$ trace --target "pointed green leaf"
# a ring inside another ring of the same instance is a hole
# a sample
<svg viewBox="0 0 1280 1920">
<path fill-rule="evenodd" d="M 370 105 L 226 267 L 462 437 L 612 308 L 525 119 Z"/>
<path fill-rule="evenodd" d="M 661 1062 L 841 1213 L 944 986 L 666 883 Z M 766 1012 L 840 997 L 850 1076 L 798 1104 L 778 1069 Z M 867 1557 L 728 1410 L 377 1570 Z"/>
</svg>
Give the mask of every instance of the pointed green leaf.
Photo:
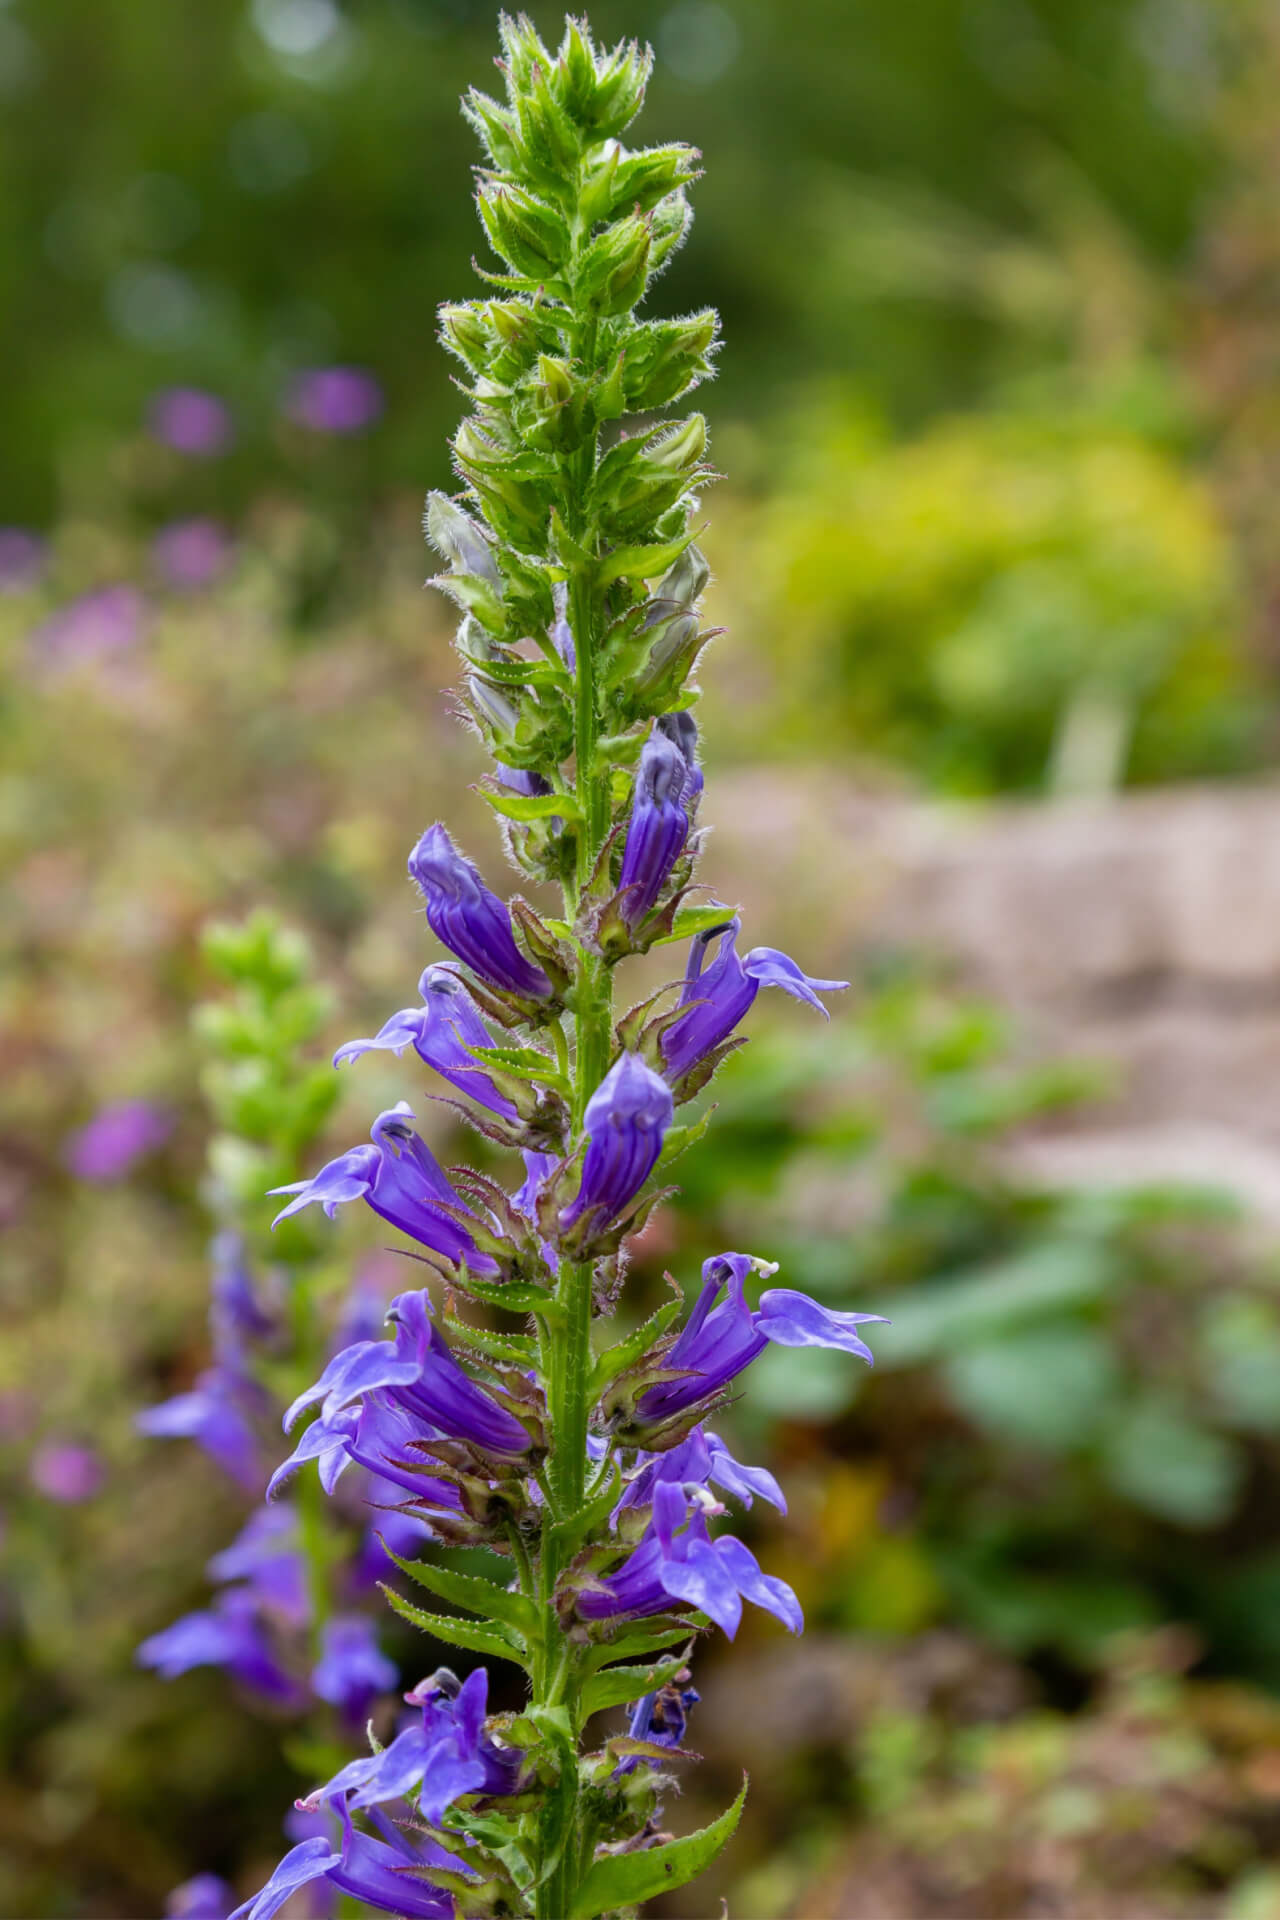
<svg viewBox="0 0 1280 1920">
<path fill-rule="evenodd" d="M 541 795 L 524 795 L 480 789 L 481 796 L 494 811 L 507 818 L 526 823 L 558 816 L 571 824 L 581 819 L 581 811 L 573 796 L 559 794 Z"/>
<path fill-rule="evenodd" d="M 605 1524 L 621 1496 L 623 1490 L 620 1468 L 613 1461 L 603 1484 L 590 1496 L 580 1511 L 557 1522 L 552 1531 L 567 1557 L 571 1557 L 577 1550 L 582 1541 Z"/>
<path fill-rule="evenodd" d="M 416 1606 L 384 1583 L 379 1583 L 393 1611 L 433 1637 L 457 1647 L 526 1666 L 523 1649 L 508 1630 L 496 1624 L 484 1624 L 429 1612 Z"/>
<path fill-rule="evenodd" d="M 483 1814 L 459 1810 L 456 1806 L 450 1809 L 450 1825 L 479 1841 L 489 1855 L 503 1864 L 522 1891 L 533 1885 L 532 1872 L 520 1833 L 519 1821 L 490 1812 Z"/>
<path fill-rule="evenodd" d="M 734 910 L 719 906 L 705 906 L 696 908 L 683 908 L 676 914 L 671 931 L 654 940 L 651 944 L 656 947 L 677 942 L 718 926 L 726 926 L 734 916 Z"/>
<path fill-rule="evenodd" d="M 527 685 L 535 688 L 560 685 L 567 687 L 571 684 L 566 673 L 543 661 L 530 661 L 519 658 L 501 659 L 477 656 L 460 645 L 458 649 L 461 658 L 482 677 L 507 685 Z"/>
<path fill-rule="evenodd" d="M 589 1649 L 584 1657 L 583 1666 L 589 1672 L 596 1672 L 607 1667 L 611 1662 L 642 1657 L 672 1646 L 688 1643 L 692 1631 L 706 1625 L 706 1615 L 694 1613 L 685 1617 L 677 1624 L 664 1627 L 658 1625 L 639 1627 Z"/>
<path fill-rule="evenodd" d="M 447 595 L 464 611 L 474 614 L 485 629 L 496 637 L 506 636 L 508 626 L 508 614 L 497 591 L 490 582 L 478 576 L 460 573 L 450 573 L 436 576 L 428 583 Z"/>
<path fill-rule="evenodd" d="M 402 1559 L 384 1543 L 384 1549 L 397 1567 L 416 1583 L 449 1603 L 460 1606 L 494 1624 L 503 1624 L 515 1630 L 516 1637 L 537 1635 L 540 1615 L 533 1603 L 522 1595 L 480 1577 L 465 1574 L 424 1561 L 413 1562 Z"/>
<path fill-rule="evenodd" d="M 476 1898 L 485 1888 L 485 1883 L 479 1882 L 471 1875 L 437 1866 L 424 1870 L 425 1884 L 454 1895 L 456 1902 L 466 1901 L 474 1912 Z"/>
<path fill-rule="evenodd" d="M 607 1856 L 594 1862 L 574 1896 L 567 1920 L 594 1920 L 616 1909 L 633 1907 L 659 1894 L 686 1884 L 709 1865 L 732 1835 L 738 1823 L 747 1791 L 747 1781 L 745 1775 L 742 1788 L 734 1802 L 718 1820 L 690 1835 L 647 1851 Z"/>
<path fill-rule="evenodd" d="M 658 1170 L 663 1169 L 705 1136 L 715 1110 L 712 1106 L 697 1121 L 688 1125 L 679 1125 L 668 1128 L 656 1166 Z"/>
<path fill-rule="evenodd" d="M 524 1369 L 535 1363 L 538 1357 L 537 1342 L 527 1335 L 495 1333 L 491 1330 L 477 1328 L 447 1313 L 443 1318 L 443 1327 L 455 1340 L 500 1363 Z"/>
<path fill-rule="evenodd" d="M 629 546 L 616 549 L 600 563 L 598 578 L 601 585 L 607 585 L 624 578 L 647 580 L 664 574 L 697 537 L 697 529 L 671 541 L 659 544 Z"/>
<path fill-rule="evenodd" d="M 484 1067 L 493 1066 L 514 1077 L 535 1084 L 557 1083 L 567 1088 L 553 1058 L 536 1048 L 481 1047 L 468 1049 L 470 1056 Z"/>
<path fill-rule="evenodd" d="M 626 1665 L 609 1669 L 589 1679 L 582 1691 L 582 1707 L 584 1715 L 631 1703 L 673 1681 L 686 1665 L 691 1641 L 678 1653 L 650 1665 Z"/>
<path fill-rule="evenodd" d="M 684 1303 L 682 1298 L 665 1303 L 621 1341 L 608 1349 L 596 1360 L 588 1386 L 588 1398 L 595 1400 L 618 1375 L 637 1362 L 666 1331 L 682 1310 Z"/>
<path fill-rule="evenodd" d="M 564 1312 L 549 1290 L 530 1282 L 490 1282 L 468 1274 L 465 1283 L 465 1289 L 475 1300 L 516 1313 L 536 1313 L 550 1325 L 563 1324 Z"/>
</svg>

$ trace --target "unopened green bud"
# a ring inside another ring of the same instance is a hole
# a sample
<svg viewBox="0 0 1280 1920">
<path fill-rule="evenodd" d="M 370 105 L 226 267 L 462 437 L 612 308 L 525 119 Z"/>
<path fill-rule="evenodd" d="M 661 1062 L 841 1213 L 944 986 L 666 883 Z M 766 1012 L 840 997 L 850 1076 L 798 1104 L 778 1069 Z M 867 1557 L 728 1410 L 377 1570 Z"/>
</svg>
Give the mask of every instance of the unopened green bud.
<svg viewBox="0 0 1280 1920">
<path fill-rule="evenodd" d="M 647 282 L 651 247 L 650 223 L 647 218 L 633 215 L 607 228 L 592 244 L 583 263 L 575 288 L 576 294 L 599 313 L 608 316 L 629 312 L 643 296 Z"/>
<path fill-rule="evenodd" d="M 572 120 L 552 92 L 548 68 L 540 66 L 534 73 L 530 89 L 518 97 L 517 111 L 521 142 L 528 168 L 553 194 L 563 191 L 576 175 L 580 154 L 580 138 Z"/>
<path fill-rule="evenodd" d="M 637 411 L 652 411 L 671 403 L 712 373 L 710 356 L 720 324 L 714 310 L 708 309 L 682 320 L 647 323 L 630 339 L 623 377 L 628 404 Z"/>
<path fill-rule="evenodd" d="M 648 461 L 652 466 L 671 472 L 683 472 L 695 467 L 705 454 L 707 443 L 707 427 L 705 417 L 696 412 L 668 435 L 651 446 L 648 451 Z"/>
<path fill-rule="evenodd" d="M 679 144 L 632 153 L 619 149 L 611 172 L 612 202 L 609 212 L 638 207 L 643 212 L 654 208 L 669 195 L 698 178 L 699 171 L 695 163 L 700 157 L 696 149 Z"/>
<path fill-rule="evenodd" d="M 710 570 L 706 559 L 696 544 L 691 544 L 684 551 L 658 585 L 655 600 L 673 602 L 685 608 L 691 608 L 704 592 L 710 577 Z"/>
<path fill-rule="evenodd" d="M 500 592 L 501 582 L 492 547 L 478 523 L 441 492 L 433 491 L 428 496 L 424 528 L 431 543 L 456 572 L 485 579 Z"/>
<path fill-rule="evenodd" d="M 556 65 L 556 83 L 559 97 L 567 112 L 585 125 L 595 95 L 598 81 L 594 52 L 589 37 L 578 20 L 569 18 Z"/>
<path fill-rule="evenodd" d="M 515 735 L 520 721 L 519 709 L 506 690 L 476 674 L 468 676 L 468 689 L 478 716 L 498 743 Z"/>
<path fill-rule="evenodd" d="M 636 678 L 636 687 L 642 692 L 657 682 L 671 665 L 685 652 L 696 635 L 698 627 L 698 617 L 692 612 L 675 611 L 662 618 L 652 629 L 653 636 L 646 661 Z"/>
<path fill-rule="evenodd" d="M 556 276 L 567 256 L 570 239 L 563 220 L 554 210 L 519 186 L 488 181 L 481 186 L 478 197 L 481 216 L 494 248 L 515 271 L 536 280 Z"/>
<path fill-rule="evenodd" d="M 508 77 L 508 90 L 513 95 L 526 92 L 530 86 L 537 68 L 548 69 L 553 65 L 552 57 L 542 42 L 530 18 L 522 13 L 515 19 L 504 12 L 499 15 L 499 31 L 503 52 L 503 61 Z"/>
<path fill-rule="evenodd" d="M 580 444 L 585 430 L 585 390 L 575 382 L 568 362 L 561 358 L 543 355 L 538 360 L 535 379 L 531 380 L 517 397 L 512 416 L 525 438 L 540 450 L 553 452 L 568 450 Z"/>
<path fill-rule="evenodd" d="M 490 334 L 484 322 L 483 309 L 477 302 L 443 305 L 439 310 L 439 336 L 443 344 L 477 374 L 483 372 L 488 360 L 491 348 Z"/>
<path fill-rule="evenodd" d="M 633 41 L 616 49 L 605 61 L 597 63 L 597 84 L 587 110 L 586 120 L 600 136 L 620 135 L 640 111 L 653 61 L 652 52 Z"/>
<path fill-rule="evenodd" d="M 683 241 L 692 222 L 692 209 L 683 191 L 679 190 L 659 202 L 652 213 L 651 273 L 657 273 Z"/>
<path fill-rule="evenodd" d="M 538 358 L 537 371 L 548 402 L 557 406 L 565 406 L 574 396 L 574 387 L 568 364 L 563 360 L 543 355 Z"/>
<path fill-rule="evenodd" d="M 513 113 L 477 89 L 471 88 L 462 103 L 463 114 L 478 134 L 495 166 L 503 172 L 514 172 L 520 167 L 520 155 L 516 137 L 516 121 Z"/>
<path fill-rule="evenodd" d="M 544 548 L 554 488 L 554 471 L 549 469 L 545 481 L 538 473 L 530 473 L 528 456 L 517 471 L 510 452 L 485 433 L 473 418 L 461 423 L 453 443 L 459 469 L 474 488 L 497 535 L 522 551 L 540 551 Z"/>
</svg>

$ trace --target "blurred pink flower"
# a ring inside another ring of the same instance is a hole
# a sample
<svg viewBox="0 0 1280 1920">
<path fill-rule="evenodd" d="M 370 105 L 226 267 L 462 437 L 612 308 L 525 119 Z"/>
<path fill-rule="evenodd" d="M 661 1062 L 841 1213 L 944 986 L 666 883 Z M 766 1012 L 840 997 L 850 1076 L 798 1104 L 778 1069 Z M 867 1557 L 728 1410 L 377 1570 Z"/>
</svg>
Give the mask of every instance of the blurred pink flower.
<svg viewBox="0 0 1280 1920">
<path fill-rule="evenodd" d="M 26 591 L 38 583 L 46 564 L 47 544 L 36 535 L 20 527 L 0 527 L 0 593 L 18 593 Z"/>
<path fill-rule="evenodd" d="M 104 1185 L 124 1178 L 138 1160 L 162 1145 L 172 1132 L 172 1117 L 143 1099 L 112 1103 L 102 1108 L 86 1126 L 71 1136 L 66 1145 L 66 1163 L 77 1178 Z"/>
<path fill-rule="evenodd" d="M 154 396 L 149 411 L 149 427 L 155 437 L 180 453 L 199 458 L 214 457 L 228 450 L 235 438 L 230 411 L 216 395 L 195 387 L 177 387 L 163 390 Z"/>
<path fill-rule="evenodd" d="M 31 636 L 32 648 L 47 665 L 68 666 L 128 652 L 140 639 L 146 609 L 142 595 L 133 586 L 118 584 L 84 594 L 53 613 Z"/>
<path fill-rule="evenodd" d="M 73 1504 L 93 1497 L 101 1488 L 105 1476 L 100 1457 L 90 1448 L 73 1442 L 53 1440 L 42 1444 L 33 1454 L 29 1469 L 31 1484 L 44 1496 L 60 1503 Z"/>
<path fill-rule="evenodd" d="M 231 556 L 231 543 L 219 523 L 209 517 L 196 517 L 171 523 L 159 531 L 152 545 L 152 557 L 157 570 L 168 586 L 179 591 L 195 591 L 211 584 L 226 570 Z"/>
<path fill-rule="evenodd" d="M 378 419 L 384 409 L 384 396 L 378 381 L 366 370 L 351 365 L 307 371 L 298 376 L 291 387 L 285 411 L 295 422 L 315 432 L 350 436 L 365 431 Z"/>
</svg>

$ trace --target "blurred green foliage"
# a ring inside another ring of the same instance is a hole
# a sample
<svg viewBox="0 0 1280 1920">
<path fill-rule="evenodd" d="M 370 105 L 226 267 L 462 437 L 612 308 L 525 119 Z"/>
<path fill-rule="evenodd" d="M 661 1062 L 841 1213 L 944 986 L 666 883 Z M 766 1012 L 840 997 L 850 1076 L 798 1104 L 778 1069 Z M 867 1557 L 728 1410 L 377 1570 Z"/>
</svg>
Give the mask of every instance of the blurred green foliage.
<svg viewBox="0 0 1280 1920">
<path fill-rule="evenodd" d="M 729 616 L 758 657 L 761 698 L 736 719 L 736 745 L 749 754 L 753 721 L 765 718 L 778 746 L 887 758 L 942 791 L 967 794 L 1017 787 L 1095 793 L 1122 784 L 1236 772 L 1260 764 L 1267 739 L 1265 682 L 1245 643 L 1228 533 L 1210 487 L 1189 468 L 1171 393 L 1166 421 L 1150 379 L 1087 399 L 1064 392 L 1013 396 L 1000 408 L 940 421 L 915 438 L 897 441 L 833 396 L 791 424 L 781 479 L 760 507 L 731 512 L 716 544 Z"/>
<path fill-rule="evenodd" d="M 178 378 L 214 387 L 234 402 L 242 430 L 239 452 L 210 485 L 224 511 L 300 468 L 276 415 L 283 381 L 297 367 L 349 360 L 369 365 L 389 389 L 387 421 L 344 479 L 351 493 L 444 482 L 444 434 L 456 411 L 430 336 L 434 305 L 453 296 L 474 241 L 466 186 L 473 155 L 455 100 L 490 64 L 494 6 L 472 0 L 13 0 L 0 33 L 0 350 L 7 390 L 0 518 L 42 522 L 111 490 L 109 448 L 136 429 L 149 392 Z M 721 408 L 751 418 L 815 371 L 857 376 L 902 416 L 976 396 L 997 370 L 1026 362 L 1028 321 L 1054 338 L 1066 327 L 1050 256 L 1081 219 L 1044 185 L 1046 155 L 1080 178 L 1145 260 L 1176 262 L 1192 233 L 1199 199 L 1220 165 L 1211 119 L 1223 24 L 1166 0 L 988 0 L 976 6 L 926 0 L 906 10 L 862 0 L 601 0 L 591 11 L 600 37 L 648 36 L 659 54 L 648 119 L 653 140 L 691 136 L 707 155 L 697 237 L 666 282 L 672 310 L 718 303 L 727 320 Z M 936 200 L 949 210 L 949 242 L 910 245 L 883 211 Z M 995 272 L 972 268 L 974 234 L 994 244 Z M 538 24 L 553 27 L 563 9 L 536 4 Z M 904 284 L 902 253 L 925 268 Z"/>
</svg>

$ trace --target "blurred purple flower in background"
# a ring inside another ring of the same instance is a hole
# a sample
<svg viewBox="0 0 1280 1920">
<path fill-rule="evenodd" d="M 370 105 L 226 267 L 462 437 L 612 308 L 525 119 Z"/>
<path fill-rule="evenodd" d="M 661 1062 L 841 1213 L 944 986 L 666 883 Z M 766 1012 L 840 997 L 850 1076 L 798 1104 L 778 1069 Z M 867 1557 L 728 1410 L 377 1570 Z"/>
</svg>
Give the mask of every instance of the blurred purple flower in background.
<svg viewBox="0 0 1280 1920">
<path fill-rule="evenodd" d="M 165 1910 L 166 1920 L 225 1920 L 235 1900 L 234 1891 L 226 1881 L 211 1873 L 202 1873 L 185 1882 L 170 1893 L 166 1901 Z"/>
<path fill-rule="evenodd" d="M 176 451 L 193 457 L 210 458 L 227 451 L 233 443 L 234 432 L 230 413 L 224 402 L 215 395 L 199 388 L 185 386 L 165 389 L 154 396 L 148 413 L 148 425 L 154 437 Z"/>
<path fill-rule="evenodd" d="M 152 544 L 152 560 L 159 575 L 169 587 L 178 591 L 196 591 L 212 583 L 226 571 L 231 555 L 231 544 L 223 528 L 212 518 L 201 516 L 170 523 L 159 531 Z"/>
<path fill-rule="evenodd" d="M 86 1181 L 104 1184 L 124 1179 L 138 1160 L 161 1147 L 169 1137 L 173 1126 L 172 1117 L 148 1101 L 130 1100 L 108 1104 L 84 1127 L 67 1139 L 65 1160 L 72 1174 Z"/>
<path fill-rule="evenodd" d="M 31 1484 L 45 1497 L 64 1504 L 75 1504 L 93 1497 L 101 1488 L 106 1475 L 101 1460 L 92 1448 L 74 1442 L 51 1440 L 38 1447 L 32 1457 L 29 1469 Z"/>
<path fill-rule="evenodd" d="M 0 593 L 14 594 L 24 592 L 36 585 L 44 571 L 47 557 L 47 544 L 33 533 L 19 527 L 0 527 Z"/>
<path fill-rule="evenodd" d="M 263 1390 L 234 1364 L 219 1362 L 198 1375 L 192 1388 L 135 1415 L 136 1430 L 153 1437 L 192 1438 L 224 1472 L 253 1494 L 260 1490 L 265 1476 L 254 1426 L 255 1414 L 267 1405 Z"/>
<path fill-rule="evenodd" d="M 338 1708 L 348 1719 L 361 1724 L 375 1696 L 394 1688 L 399 1678 L 398 1668 L 377 1646 L 377 1623 L 369 1616 L 347 1615 L 327 1620 L 322 1631 L 322 1656 L 312 1671 L 311 1684 L 317 1696 Z"/>
<path fill-rule="evenodd" d="M 139 1664 L 157 1670 L 166 1679 L 174 1679 L 197 1667 L 211 1665 L 225 1668 L 236 1681 L 268 1699 L 295 1710 L 306 1699 L 301 1689 L 280 1664 L 270 1638 L 259 1618 L 257 1597 L 247 1589 L 232 1587 L 217 1596 L 211 1608 L 183 1616 L 169 1627 L 143 1641 L 135 1653 Z"/>
<path fill-rule="evenodd" d="M 40 661 L 55 667 L 67 667 L 129 652 L 141 637 L 146 607 L 143 597 L 133 586 L 118 584 L 86 593 L 54 612 L 31 636 L 31 644 Z"/>
<path fill-rule="evenodd" d="M 315 432 L 339 435 L 352 435 L 365 431 L 376 422 L 384 409 L 384 396 L 378 381 L 366 370 L 352 366 L 336 366 L 302 372 L 293 382 L 286 400 L 285 411 L 294 422 Z"/>
</svg>

